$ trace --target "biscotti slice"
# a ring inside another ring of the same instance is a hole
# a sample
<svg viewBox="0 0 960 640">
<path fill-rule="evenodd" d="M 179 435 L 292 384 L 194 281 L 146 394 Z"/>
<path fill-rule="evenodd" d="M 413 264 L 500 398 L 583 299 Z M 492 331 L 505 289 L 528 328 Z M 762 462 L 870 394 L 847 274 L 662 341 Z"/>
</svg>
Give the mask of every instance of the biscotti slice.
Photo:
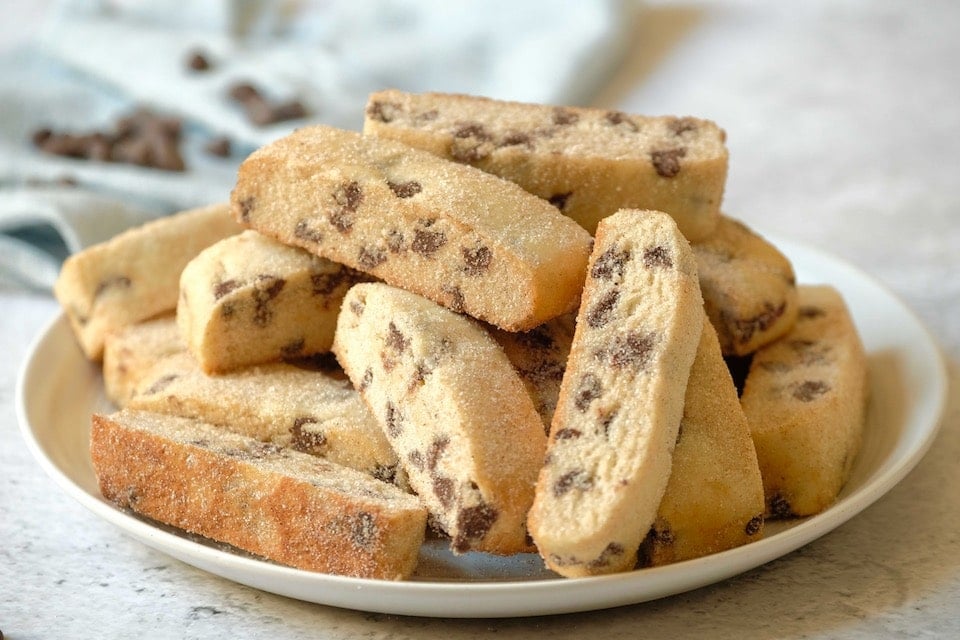
<svg viewBox="0 0 960 640">
<path fill-rule="evenodd" d="M 412 575 L 424 536 L 427 513 L 418 498 L 368 476 L 326 460 L 232 433 L 219 427 L 184 418 L 126 409 L 112 415 L 93 415 L 91 435 L 91 457 L 102 495 L 116 504 L 153 519 L 231 545 L 279 563 L 306 570 L 368 578 L 401 579 Z"/>
<path fill-rule="evenodd" d="M 642 564 L 654 566 L 690 559 L 725 550 L 762 538 L 764 519 L 764 491 L 756 454 L 749 430 L 733 381 L 722 356 L 715 330 L 704 315 L 703 330 L 687 384 L 681 429 L 673 455 L 670 478 L 660 504 L 655 522 L 641 550 Z"/>
<path fill-rule="evenodd" d="M 546 446 L 542 423 L 525 388 L 500 347 L 478 323 L 415 294 L 382 283 L 356 284 L 345 297 L 333 350 L 380 423 L 408 473 L 410 485 L 418 493 L 441 528 L 449 534 L 454 553 L 473 550 L 505 555 L 530 550 L 524 523 Z"/>
<path fill-rule="evenodd" d="M 797 314 L 797 297 L 794 271 L 790 260 L 772 244 L 741 222 L 727 216 L 721 216 L 716 230 L 708 238 L 692 244 L 697 260 L 701 288 L 706 311 L 718 334 L 724 356 L 744 356 L 784 335 L 794 324 Z"/>
<path fill-rule="evenodd" d="M 402 144 L 323 126 L 307 127 L 256 151 L 241 166 L 232 198 L 234 213 L 240 222 L 288 244 L 295 245 L 373 275 L 389 283 L 420 294 L 455 311 L 463 312 L 507 330 L 527 330 L 576 307 L 591 240 L 586 232 L 547 203 L 515 185 L 474 168 L 451 162 Z"/>
<path fill-rule="evenodd" d="M 494 329 L 491 334 L 500 345 L 522 380 L 543 422 L 545 433 L 548 433 L 556 407 L 561 383 L 569 354 L 575 328 L 575 314 L 571 313 L 556 318 L 526 332 L 508 332 Z"/>
<path fill-rule="evenodd" d="M 593 234 L 599 220 L 621 208 L 655 209 L 670 213 L 689 240 L 699 240 L 713 232 L 726 180 L 728 157 L 724 131 L 711 121 L 687 117 L 648 117 L 595 108 L 559 107 L 503 101 L 473 96 L 434 93 L 414 94 L 389 89 L 369 95 L 363 133 L 397 140 L 443 157 L 469 164 L 519 184 L 528 191 L 546 199 Z"/>
<path fill-rule="evenodd" d="M 832 504 L 847 480 L 860 447 L 866 412 L 868 388 L 866 355 L 858 333 L 841 294 L 831 286 L 801 285 L 799 289 L 799 311 L 795 326 L 787 335 L 754 354 L 741 399 L 755 445 L 764 486 L 768 516 L 776 518 L 816 514 Z"/>
<path fill-rule="evenodd" d="M 123 232 L 107 241 L 87 248 L 67 258 L 54 286 L 54 294 L 65 312 L 82 349 L 89 360 L 101 360 L 106 333 L 176 309 L 180 274 L 189 261 L 206 247 L 242 230 L 230 215 L 227 205 L 217 204 L 171 215 Z"/>
<path fill-rule="evenodd" d="M 529 516 L 529 530 L 548 567 L 567 577 L 618 572 L 633 568 L 641 541 L 651 527 L 671 472 L 671 457 L 680 426 L 687 380 L 701 334 L 703 311 L 693 252 L 671 217 L 661 212 L 621 210 L 599 224 L 570 354 L 552 424 L 546 460 L 538 480 L 535 500 Z"/>
<path fill-rule="evenodd" d="M 317 256 L 298 248 L 285 245 L 250 229 L 238 235 L 222 240 L 204 250 L 186 265 L 180 277 L 180 295 L 176 315 L 182 336 L 203 370 L 209 373 L 222 372 L 251 365 L 328 352 L 332 343 L 340 303 L 347 289 L 362 276 L 345 266 Z"/>
<path fill-rule="evenodd" d="M 118 407 L 124 406 L 134 394 L 142 378 L 159 360 L 171 354 L 186 351 L 186 346 L 181 338 L 174 314 L 166 314 L 157 318 L 127 326 L 118 331 L 107 334 L 104 347 L 102 367 L 104 386 L 107 397 Z"/>
<path fill-rule="evenodd" d="M 130 408 L 193 418 L 222 426 L 240 434 L 324 457 L 336 463 L 362 471 L 378 479 L 406 486 L 404 474 L 398 470 L 397 457 L 373 416 L 342 371 L 330 372 L 287 363 L 275 363 L 240 369 L 218 375 L 206 375 L 189 353 L 183 351 L 160 360 L 144 375 L 136 393 L 127 403 Z"/>
</svg>

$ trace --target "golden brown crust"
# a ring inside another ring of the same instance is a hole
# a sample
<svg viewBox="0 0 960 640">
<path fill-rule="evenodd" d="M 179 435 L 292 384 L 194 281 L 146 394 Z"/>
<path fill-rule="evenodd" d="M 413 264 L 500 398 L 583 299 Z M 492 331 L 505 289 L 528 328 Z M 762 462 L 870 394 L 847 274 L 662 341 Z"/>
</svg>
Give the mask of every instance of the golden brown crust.
<svg viewBox="0 0 960 640">
<path fill-rule="evenodd" d="M 369 95 L 363 133 L 396 140 L 449 159 L 472 165 L 511 181 L 549 201 L 593 234 L 600 220 L 621 208 L 655 209 L 671 213 L 683 234 L 693 241 L 710 235 L 716 223 L 727 174 L 728 157 L 723 130 L 711 121 L 689 117 L 649 117 L 596 108 L 561 107 L 496 100 L 475 96 L 435 93 L 416 94 L 387 89 Z"/>
<path fill-rule="evenodd" d="M 146 223 L 71 256 L 65 261 L 54 287 L 55 296 L 63 308 L 86 356 L 95 361 L 101 360 L 106 333 L 175 309 L 179 290 L 179 276 L 185 265 L 204 248 L 223 238 L 241 232 L 241 227 L 231 218 L 227 204 L 217 204 L 186 211 Z"/>
<path fill-rule="evenodd" d="M 126 410 L 112 415 L 93 415 L 91 435 L 91 455 L 101 492 L 109 500 L 151 518 L 226 543 L 280 563 L 307 570 L 368 578 L 397 579 L 408 577 L 414 570 L 424 533 L 426 513 L 415 497 L 402 493 L 394 487 L 317 458 L 225 432 L 208 425 L 184 419 Z"/>
<path fill-rule="evenodd" d="M 692 245 L 697 261 L 701 289 L 707 314 L 717 332 L 724 355 L 735 356 L 747 355 L 772 342 L 790 330 L 797 318 L 797 296 L 794 270 L 788 258 L 772 244 L 741 222 L 727 216 L 721 216 L 716 229 L 709 237 Z"/>
<path fill-rule="evenodd" d="M 806 516 L 818 513 L 832 504 L 847 480 L 860 447 L 869 390 L 866 355 L 858 333 L 841 294 L 830 285 L 803 285 L 798 288 L 799 309 L 797 321 L 789 333 L 754 354 L 741 399 L 755 445 L 765 490 L 768 517 Z"/>
<path fill-rule="evenodd" d="M 647 565 L 660 565 L 707 555 L 760 539 L 763 531 L 764 493 L 754 445 L 730 374 L 722 357 L 715 331 L 705 316 L 701 338 L 687 385 L 681 429 L 674 452 L 671 474 L 653 527 L 645 542 L 642 554 Z"/>
<path fill-rule="evenodd" d="M 457 312 L 463 312 L 507 330 L 527 330 L 576 307 L 590 245 L 590 235 L 550 205 L 509 182 L 470 167 L 451 162 L 399 143 L 323 126 L 306 127 L 254 152 L 240 167 L 232 199 L 234 214 L 240 222 L 283 242 L 300 247 L 426 297 Z"/>
</svg>

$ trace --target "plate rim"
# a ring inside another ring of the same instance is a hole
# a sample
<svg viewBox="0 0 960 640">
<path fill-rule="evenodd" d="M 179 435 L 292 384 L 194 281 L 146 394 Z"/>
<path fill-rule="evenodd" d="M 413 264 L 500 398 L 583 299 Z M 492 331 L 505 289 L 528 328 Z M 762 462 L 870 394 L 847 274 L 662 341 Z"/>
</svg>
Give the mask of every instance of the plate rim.
<svg viewBox="0 0 960 640">
<path fill-rule="evenodd" d="M 892 457 L 904 444 L 905 428 L 898 436 L 895 447 L 878 465 L 865 484 L 821 512 L 772 535 L 740 547 L 681 562 L 605 576 L 524 580 L 463 581 L 431 580 L 387 581 L 309 572 L 211 547 L 159 528 L 124 511 L 81 487 L 47 455 L 28 417 L 28 386 L 41 349 L 57 330 L 72 331 L 62 310 L 53 316 L 31 341 L 18 372 L 15 387 L 15 409 L 20 431 L 32 456 L 59 488 L 96 515 L 145 545 L 197 568 L 241 584 L 299 600 L 369 612 L 449 618 L 521 617 L 587 611 L 643 602 L 692 590 L 739 574 L 783 556 L 823 536 L 868 508 L 898 484 L 923 459 L 939 432 L 946 407 L 948 375 L 944 353 L 924 323 L 898 295 L 859 267 L 817 247 L 770 233 L 762 235 L 794 262 L 796 254 L 804 254 L 823 266 L 869 286 L 904 314 L 922 339 L 923 362 L 931 367 L 929 378 L 932 383 L 920 403 L 912 396 L 901 427 L 908 427 L 918 407 L 926 408 L 924 426 L 900 457 Z M 368 590 L 384 596 L 358 606 L 358 597 Z M 690 574 L 678 581 L 677 572 Z"/>
</svg>

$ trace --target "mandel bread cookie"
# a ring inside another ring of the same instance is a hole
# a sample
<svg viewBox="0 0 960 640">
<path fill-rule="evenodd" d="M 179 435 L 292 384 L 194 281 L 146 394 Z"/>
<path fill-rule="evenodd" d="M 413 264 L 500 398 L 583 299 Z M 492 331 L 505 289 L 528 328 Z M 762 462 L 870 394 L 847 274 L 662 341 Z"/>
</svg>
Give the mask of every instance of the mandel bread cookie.
<svg viewBox="0 0 960 640">
<path fill-rule="evenodd" d="M 548 567 L 567 577 L 609 573 L 633 569 L 641 541 L 653 523 L 671 472 L 671 458 L 680 427 L 688 378 L 703 325 L 703 312 L 694 254 L 672 218 L 661 212 L 622 210 L 600 222 L 590 262 L 575 334 L 550 432 L 547 457 L 538 479 L 534 503 L 529 515 L 529 530 Z"/>
<path fill-rule="evenodd" d="M 704 315 L 702 332 L 687 384 L 680 431 L 673 454 L 670 478 L 659 506 L 656 519 L 641 549 L 641 564 L 656 566 L 698 557 L 749 543 L 762 537 L 764 521 L 764 490 L 753 441 L 730 374 L 722 356 L 715 330 Z"/>
<path fill-rule="evenodd" d="M 150 518 L 228 544 L 272 560 L 301 569 L 359 577 L 394 579 L 408 578 L 414 570 L 425 532 L 426 512 L 418 498 L 367 475 L 323 459 L 233 433 L 225 429 L 186 418 L 125 409 L 112 415 L 93 414 L 91 433 L 91 457 L 101 493 L 110 501 Z"/>
<path fill-rule="evenodd" d="M 397 457 L 373 416 L 342 371 L 329 371 L 286 363 L 274 363 L 234 370 L 224 374 L 206 375 L 188 352 L 182 351 L 159 360 L 141 376 L 141 382 L 126 406 L 136 409 L 197 419 L 229 429 L 240 434 L 324 457 L 338 464 L 362 471 L 378 479 L 406 486 L 404 473 L 398 469 Z"/>
<path fill-rule="evenodd" d="M 611 110 L 526 104 L 472 96 L 435 93 L 415 94 L 390 89 L 369 95 L 363 133 L 400 141 L 451 160 L 466 163 L 502 177 L 547 200 L 593 234 L 600 219 L 621 208 L 655 209 L 670 213 L 689 240 L 698 240 L 710 234 L 715 226 L 725 184 L 728 161 L 724 132 L 714 122 L 690 117 L 645 117 Z"/>
<path fill-rule="evenodd" d="M 482 551 L 506 555 L 530 550 L 524 521 L 534 495 L 534 484 L 543 459 L 546 437 L 539 417 L 523 385 L 503 351 L 480 324 L 413 293 L 380 283 L 356 284 L 345 297 L 334 342 L 334 352 L 384 430 L 407 471 L 410 484 L 449 537 L 453 552 Z"/>
<path fill-rule="evenodd" d="M 832 285 L 800 285 L 799 290 L 799 309 L 796 324 L 788 334 L 754 354 L 741 399 L 755 445 L 764 486 L 768 516 L 778 518 L 816 514 L 832 504 L 848 478 L 860 446 L 865 419 L 868 393 L 867 364 L 864 348 L 842 296 Z"/>
<path fill-rule="evenodd" d="M 186 264 L 204 248 L 242 230 L 232 218 L 226 204 L 216 204 L 183 212 L 155 220 L 128 230 L 104 242 L 87 248 L 67 258 L 54 286 L 54 293 L 67 316 L 85 356 L 95 361 L 101 361 L 106 333 L 175 309 L 179 292 L 179 276 Z"/>
<path fill-rule="evenodd" d="M 241 234 L 220 241 L 204 250 L 187 264 L 180 277 L 180 291 L 176 314 L 182 337 L 203 370 L 209 373 L 229 371 L 240 367 L 327 352 L 331 346 L 341 300 L 349 287 L 360 278 L 360 274 L 344 266 L 295 247 L 288 246 L 248 229 Z"/>
<path fill-rule="evenodd" d="M 102 371 L 106 396 L 118 407 L 123 407 L 134 394 L 143 377 L 156 362 L 169 355 L 185 351 L 186 346 L 180 335 L 174 314 L 170 313 L 156 318 L 130 325 L 106 335 L 102 363 Z"/>
<path fill-rule="evenodd" d="M 745 356 L 785 334 L 792 327 L 797 315 L 796 281 L 792 265 L 781 251 L 742 222 L 722 214 L 714 232 L 707 238 L 691 244 L 697 259 L 700 283 L 706 311 L 718 334 L 724 356 Z"/>
<path fill-rule="evenodd" d="M 241 223 L 274 238 L 370 274 L 393 285 L 418 293 L 455 311 L 466 313 L 509 331 L 528 330 L 576 307 L 591 240 L 589 234 L 546 202 L 514 184 L 468 166 L 460 165 L 399 143 L 323 126 L 301 129 L 252 153 L 241 166 L 231 200 L 234 214 Z"/>
</svg>

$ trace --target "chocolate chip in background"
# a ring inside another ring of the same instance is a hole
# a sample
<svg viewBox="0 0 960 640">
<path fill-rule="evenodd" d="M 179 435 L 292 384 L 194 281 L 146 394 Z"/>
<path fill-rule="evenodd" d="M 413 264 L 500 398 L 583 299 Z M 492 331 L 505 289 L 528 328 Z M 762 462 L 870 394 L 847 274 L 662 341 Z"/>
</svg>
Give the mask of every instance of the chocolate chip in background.
<svg viewBox="0 0 960 640">
<path fill-rule="evenodd" d="M 210 70 L 213 66 L 207 53 L 201 49 L 196 48 L 187 53 L 186 60 L 186 66 L 188 70 L 196 72 L 202 72 Z"/>
<path fill-rule="evenodd" d="M 208 154 L 213 156 L 226 158 L 230 156 L 232 151 L 232 144 L 230 139 L 225 136 L 218 136 L 209 140 L 204 147 L 204 151 Z"/>
<path fill-rule="evenodd" d="M 262 126 L 292 120 L 304 118 L 309 114 L 303 104 L 297 100 L 290 100 L 285 102 L 271 103 L 261 91 L 252 83 L 245 81 L 239 81 L 230 86 L 227 93 L 230 99 L 237 103 L 243 108 L 248 120 L 255 125 Z"/>
</svg>

